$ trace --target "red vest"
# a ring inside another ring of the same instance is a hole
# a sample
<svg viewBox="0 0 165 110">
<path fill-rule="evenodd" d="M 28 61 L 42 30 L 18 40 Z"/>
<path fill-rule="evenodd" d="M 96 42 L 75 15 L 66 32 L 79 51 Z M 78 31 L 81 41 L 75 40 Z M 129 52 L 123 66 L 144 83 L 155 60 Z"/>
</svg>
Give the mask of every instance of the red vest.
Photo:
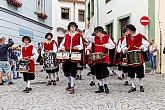
<svg viewBox="0 0 165 110">
<path fill-rule="evenodd" d="M 94 63 L 108 63 L 109 65 L 110 61 L 108 54 L 108 49 L 103 47 L 103 44 L 107 44 L 109 40 L 110 36 L 106 35 L 105 34 L 102 38 L 101 40 L 98 36 L 95 36 L 94 52 L 96 53 L 99 52 L 102 52 L 106 54 L 106 55 L 102 60 L 98 60 Z"/>
<path fill-rule="evenodd" d="M 129 35 L 128 37 L 127 35 L 126 39 L 128 51 L 135 50 L 139 50 L 139 48 L 142 44 L 142 39 L 145 37 L 143 35 L 139 33 L 138 35 L 137 33 L 136 37 L 135 35 L 133 40 L 131 40 Z M 144 58 L 142 54 L 141 56 L 142 62 L 144 62 Z"/>
<path fill-rule="evenodd" d="M 137 33 L 136 37 L 135 35 L 133 41 L 131 38 L 130 40 L 130 35 L 127 36 L 126 39 L 128 50 L 129 51 L 134 50 L 138 50 L 138 46 L 139 48 L 142 44 L 142 39 L 145 37 L 143 35 L 139 33 L 138 35 Z"/>
<path fill-rule="evenodd" d="M 72 37 L 72 48 L 71 50 L 74 52 L 78 50 L 73 49 L 74 47 L 75 46 L 80 45 L 80 41 L 81 35 L 80 33 L 76 33 L 78 34 L 74 34 L 76 35 Z M 68 35 L 70 34 L 66 34 L 65 37 L 65 44 L 64 42 L 65 49 L 66 51 L 70 51 L 71 37 L 71 36 Z"/>
<path fill-rule="evenodd" d="M 56 41 L 52 40 L 50 43 L 44 42 L 43 46 L 44 44 L 44 51 L 52 51 L 53 49 L 54 43 L 57 47 L 57 45 Z"/>
<path fill-rule="evenodd" d="M 28 58 L 29 58 L 34 55 L 32 54 L 33 46 L 34 45 L 29 45 L 28 47 L 23 47 L 22 50 L 22 55 L 23 59 L 28 60 Z M 36 72 L 35 71 L 35 66 L 34 61 L 29 60 L 29 65 L 28 63 L 29 68 L 29 72 L 32 73 Z M 24 57 L 29 57 L 27 58 Z"/>
</svg>

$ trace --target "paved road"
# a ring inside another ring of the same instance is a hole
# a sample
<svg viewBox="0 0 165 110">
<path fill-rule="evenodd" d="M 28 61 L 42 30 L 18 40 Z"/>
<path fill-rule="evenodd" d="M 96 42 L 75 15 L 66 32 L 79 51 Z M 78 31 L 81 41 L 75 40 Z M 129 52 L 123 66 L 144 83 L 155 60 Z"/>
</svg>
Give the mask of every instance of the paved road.
<svg viewBox="0 0 165 110">
<path fill-rule="evenodd" d="M 7 86 L 9 85 L 0 86 L 0 110 L 165 110 L 165 75 L 155 75 L 147 74 L 145 80 L 145 92 L 143 93 L 139 93 L 139 87 L 137 92 L 128 94 L 127 91 L 131 88 L 128 86 L 124 86 L 124 81 L 119 80 L 118 81 L 116 76 L 113 76 L 109 78 L 109 82 L 110 94 L 95 94 L 94 91 L 97 90 L 97 86 L 95 86 L 91 87 L 88 85 L 90 81 L 90 77 L 85 75 L 89 69 L 85 69 L 83 72 L 83 80 L 79 81 L 78 79 L 76 86 L 76 94 L 72 95 L 65 91 L 65 87 L 67 82 L 61 71 L 60 78 L 60 82 L 58 82 L 56 86 L 49 86 L 45 85 L 46 79 L 45 80 L 46 74 L 44 73 L 37 72 L 36 78 L 33 82 L 32 87 L 33 85 L 33 91 L 27 94 L 22 92 L 25 86 L 25 83 L 21 80 L 23 79 L 14 80 L 15 85 Z"/>
</svg>

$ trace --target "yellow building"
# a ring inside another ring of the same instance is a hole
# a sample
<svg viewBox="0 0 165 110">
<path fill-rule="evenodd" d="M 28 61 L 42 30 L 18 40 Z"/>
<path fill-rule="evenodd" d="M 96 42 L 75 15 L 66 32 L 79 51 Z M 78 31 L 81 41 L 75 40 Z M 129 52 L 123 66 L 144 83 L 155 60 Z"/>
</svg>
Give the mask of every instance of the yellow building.
<svg viewBox="0 0 165 110">
<path fill-rule="evenodd" d="M 160 69 L 162 69 L 161 70 L 161 73 L 164 73 L 165 75 L 165 54 L 163 54 L 163 49 L 165 46 L 165 37 L 164 39 L 165 33 L 165 16 L 164 12 L 165 8 L 165 0 L 155 0 L 155 41 L 158 47 L 159 51 L 158 60 L 157 59 L 158 63 L 157 72 L 160 73 Z M 160 64 L 161 66 L 161 68 L 160 68 Z M 162 47 L 161 45 L 162 43 Z"/>
</svg>

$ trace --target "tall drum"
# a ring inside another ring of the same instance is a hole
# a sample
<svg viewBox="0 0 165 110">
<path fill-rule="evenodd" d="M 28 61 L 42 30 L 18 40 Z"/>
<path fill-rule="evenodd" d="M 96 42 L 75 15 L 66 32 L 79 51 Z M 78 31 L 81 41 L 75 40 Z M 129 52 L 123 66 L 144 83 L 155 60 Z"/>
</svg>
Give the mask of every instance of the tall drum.
<svg viewBox="0 0 165 110">
<path fill-rule="evenodd" d="M 17 71 L 21 73 L 25 73 L 29 72 L 29 65 L 28 67 L 29 61 L 27 60 L 23 60 L 19 61 L 16 61 L 16 66 L 17 64 L 16 68 L 16 72 Z"/>
<path fill-rule="evenodd" d="M 43 55 L 44 69 L 47 70 L 52 70 L 57 68 L 56 59 L 56 54 L 54 52 L 50 52 L 48 53 L 44 53 Z"/>
<path fill-rule="evenodd" d="M 128 51 L 127 56 L 128 62 L 127 66 L 138 66 L 142 64 L 143 63 L 142 60 L 142 52 L 139 50 L 134 50 L 132 51 Z"/>
</svg>

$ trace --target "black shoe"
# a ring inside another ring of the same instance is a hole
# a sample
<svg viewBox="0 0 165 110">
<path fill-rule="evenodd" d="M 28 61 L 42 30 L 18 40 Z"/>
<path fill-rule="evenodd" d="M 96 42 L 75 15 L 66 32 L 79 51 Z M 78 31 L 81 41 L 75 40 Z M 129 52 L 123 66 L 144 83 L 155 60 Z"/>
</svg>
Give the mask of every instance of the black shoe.
<svg viewBox="0 0 165 110">
<path fill-rule="evenodd" d="M 128 85 L 128 81 L 126 81 L 124 85 Z"/>
<path fill-rule="evenodd" d="M 122 77 L 118 77 L 119 80 L 122 80 Z"/>
<path fill-rule="evenodd" d="M 53 83 L 50 81 L 48 81 L 47 85 L 51 85 Z"/>
<path fill-rule="evenodd" d="M 43 72 L 43 68 L 42 70 L 39 71 L 42 72 Z"/>
<path fill-rule="evenodd" d="M 125 77 L 125 76 L 122 72 L 122 79 L 126 78 Z"/>
<path fill-rule="evenodd" d="M 90 76 L 91 74 L 91 72 L 89 72 L 88 71 L 87 76 Z"/>
<path fill-rule="evenodd" d="M 13 79 L 17 79 L 17 77 L 13 77 Z"/>
<path fill-rule="evenodd" d="M 130 93 L 136 91 L 136 88 L 131 87 L 131 89 L 127 92 Z"/>
<path fill-rule="evenodd" d="M 140 92 L 144 92 L 144 90 L 143 86 L 140 86 Z"/>
<path fill-rule="evenodd" d="M 15 84 L 14 83 L 10 81 L 8 84 L 9 85 Z"/>
<path fill-rule="evenodd" d="M 0 85 L 5 85 L 2 83 L 0 83 Z"/>
<path fill-rule="evenodd" d="M 2 79 L 2 83 L 5 83 L 7 81 L 3 80 Z"/>
<path fill-rule="evenodd" d="M 48 76 L 46 76 L 46 79 L 48 79 Z"/>
<path fill-rule="evenodd" d="M 92 80 L 89 85 L 92 86 L 96 85 L 95 84 L 94 80 L 93 82 Z"/>
<path fill-rule="evenodd" d="M 97 91 L 94 92 L 96 93 L 103 93 L 104 91 L 104 90 L 103 86 L 99 86 L 99 90 Z"/>
<path fill-rule="evenodd" d="M 27 86 L 24 91 L 23 89 L 23 92 L 28 93 L 29 93 L 29 88 Z"/>
<path fill-rule="evenodd" d="M 82 80 L 82 76 L 80 74 L 79 76 L 79 80 Z"/>
<path fill-rule="evenodd" d="M 56 81 L 59 81 L 59 77 L 58 78 L 57 76 Z"/>
<path fill-rule="evenodd" d="M 52 81 L 53 85 L 56 85 L 56 81 L 54 80 Z"/>
<path fill-rule="evenodd" d="M 68 85 L 66 88 L 67 91 L 70 91 L 71 90 L 71 86 L 69 82 Z"/>
<path fill-rule="evenodd" d="M 32 88 L 28 88 L 29 91 L 32 91 Z"/>
<path fill-rule="evenodd" d="M 105 93 L 108 94 L 109 94 L 109 89 L 107 85 L 108 84 L 104 84 Z"/>
<path fill-rule="evenodd" d="M 76 79 L 77 81 L 80 77 L 78 74 L 76 77 Z"/>
</svg>

